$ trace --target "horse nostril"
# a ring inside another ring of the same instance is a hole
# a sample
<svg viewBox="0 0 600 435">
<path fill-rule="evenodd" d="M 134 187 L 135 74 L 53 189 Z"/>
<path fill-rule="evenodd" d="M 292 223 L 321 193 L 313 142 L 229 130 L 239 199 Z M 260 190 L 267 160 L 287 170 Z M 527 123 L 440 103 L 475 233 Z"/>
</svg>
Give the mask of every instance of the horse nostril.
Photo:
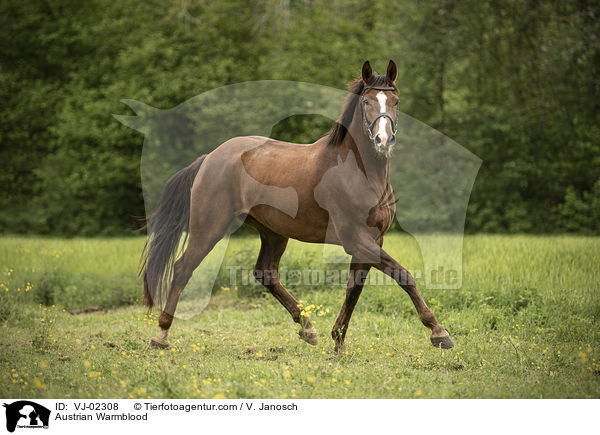
<svg viewBox="0 0 600 435">
<path fill-rule="evenodd" d="M 380 145 L 381 143 L 381 138 L 378 134 L 375 138 L 375 143 L 376 145 Z"/>
<path fill-rule="evenodd" d="M 388 142 L 390 146 L 394 144 L 395 142 L 395 135 L 392 135 L 389 140 Z"/>
</svg>

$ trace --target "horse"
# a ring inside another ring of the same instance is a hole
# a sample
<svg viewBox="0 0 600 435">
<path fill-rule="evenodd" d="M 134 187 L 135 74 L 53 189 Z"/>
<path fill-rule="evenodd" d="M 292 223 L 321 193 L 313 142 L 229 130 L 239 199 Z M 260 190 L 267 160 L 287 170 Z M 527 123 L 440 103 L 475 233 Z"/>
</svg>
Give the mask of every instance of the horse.
<svg viewBox="0 0 600 435">
<path fill-rule="evenodd" d="M 454 346 L 452 339 L 423 299 L 411 274 L 383 249 L 383 237 L 391 225 L 396 211 L 396 205 L 390 179 L 390 162 L 398 126 L 397 65 L 390 59 L 385 75 L 375 75 L 368 60 L 363 64 L 360 76 L 352 84 L 340 116 L 328 133 L 311 144 L 296 144 L 258 136 L 235 137 L 223 143 L 210 153 L 201 156 L 168 179 L 156 209 L 147 219 L 148 238 L 142 255 L 143 303 L 150 309 L 157 303 L 163 308 L 158 323 L 158 334 L 149 341 L 153 348 L 166 348 L 179 297 L 195 270 L 236 219 L 259 231 L 261 246 L 253 275 L 283 306 L 299 326 L 298 337 L 311 345 L 317 345 L 317 332 L 305 310 L 280 282 L 278 275 L 279 263 L 290 238 L 305 242 L 340 245 L 351 258 L 348 284 L 344 301 L 331 332 L 335 353 L 344 352 L 346 331 L 370 269 L 375 268 L 392 277 L 411 299 L 421 322 L 431 330 L 430 340 L 433 346 L 446 349 Z M 183 236 L 185 247 L 182 256 L 177 256 Z"/>
</svg>

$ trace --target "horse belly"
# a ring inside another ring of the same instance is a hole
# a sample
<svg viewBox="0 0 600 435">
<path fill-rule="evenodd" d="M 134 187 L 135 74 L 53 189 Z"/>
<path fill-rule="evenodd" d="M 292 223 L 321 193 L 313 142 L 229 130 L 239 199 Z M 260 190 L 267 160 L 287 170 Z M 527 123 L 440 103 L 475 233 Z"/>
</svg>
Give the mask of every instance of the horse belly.
<svg viewBox="0 0 600 435">
<path fill-rule="evenodd" d="M 308 210 L 300 208 L 295 216 L 291 216 L 285 213 L 278 208 L 261 204 L 254 207 L 250 210 L 248 214 L 266 228 L 282 236 L 306 242 L 340 244 L 333 231 L 328 231 L 329 215 L 325 210 L 314 208 Z"/>
</svg>

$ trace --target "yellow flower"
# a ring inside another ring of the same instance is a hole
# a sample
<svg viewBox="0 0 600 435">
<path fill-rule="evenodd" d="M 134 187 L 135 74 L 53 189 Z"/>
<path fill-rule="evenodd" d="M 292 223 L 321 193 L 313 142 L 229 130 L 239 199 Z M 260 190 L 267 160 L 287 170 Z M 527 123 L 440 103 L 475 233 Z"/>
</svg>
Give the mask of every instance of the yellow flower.
<svg viewBox="0 0 600 435">
<path fill-rule="evenodd" d="M 316 378 L 313 376 L 308 376 L 307 379 L 307 381 L 311 383 L 315 382 Z"/>
<path fill-rule="evenodd" d="M 46 387 L 36 376 L 33 381 L 34 386 L 39 389 L 46 389 Z"/>
<path fill-rule="evenodd" d="M 87 360 L 84 361 L 84 366 L 87 368 L 89 368 L 91 364 L 89 364 L 91 363 Z"/>
<path fill-rule="evenodd" d="M 47 368 L 49 364 L 48 363 L 47 361 L 43 361 L 39 363 L 39 367 L 43 368 Z"/>
<path fill-rule="evenodd" d="M 414 395 L 416 396 L 420 396 L 422 395 L 422 391 L 420 390 L 416 390 L 418 391 L 415 391 Z"/>
<path fill-rule="evenodd" d="M 226 398 L 224 394 L 222 393 L 218 393 L 213 396 L 213 399 L 224 399 Z"/>
</svg>

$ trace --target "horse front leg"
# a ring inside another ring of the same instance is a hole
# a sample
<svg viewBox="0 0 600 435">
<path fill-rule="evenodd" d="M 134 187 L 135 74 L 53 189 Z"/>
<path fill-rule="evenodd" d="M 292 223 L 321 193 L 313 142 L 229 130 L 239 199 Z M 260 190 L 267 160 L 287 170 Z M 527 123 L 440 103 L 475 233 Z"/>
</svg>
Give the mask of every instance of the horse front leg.
<svg viewBox="0 0 600 435">
<path fill-rule="evenodd" d="M 454 344 L 448 333 L 441 324 L 437 321 L 436 317 L 432 311 L 427 305 L 417 289 L 415 281 L 410 272 L 393 259 L 392 257 L 379 246 L 376 241 L 367 235 L 362 234 L 355 242 L 351 248 L 353 255 L 359 260 L 371 265 L 391 277 L 404 289 L 411 299 L 415 307 L 421 322 L 432 331 L 430 339 L 433 346 L 446 349 L 452 348 Z"/>
<path fill-rule="evenodd" d="M 415 307 L 421 322 L 432 331 L 430 339 L 433 346 L 447 349 L 452 348 L 454 344 L 448 333 L 438 321 L 432 310 L 428 307 L 423 298 L 417 289 L 415 281 L 410 272 L 398 263 L 381 248 L 381 262 L 376 265 L 377 268 L 391 277 L 404 289 L 411 299 Z"/>
<path fill-rule="evenodd" d="M 360 263 L 353 257 L 350 267 L 349 279 L 347 287 L 345 299 L 332 330 L 332 335 L 335 345 L 334 351 L 336 354 L 345 351 L 344 340 L 353 311 L 357 303 L 365 283 L 366 278 L 371 267 L 370 264 Z"/>
</svg>

